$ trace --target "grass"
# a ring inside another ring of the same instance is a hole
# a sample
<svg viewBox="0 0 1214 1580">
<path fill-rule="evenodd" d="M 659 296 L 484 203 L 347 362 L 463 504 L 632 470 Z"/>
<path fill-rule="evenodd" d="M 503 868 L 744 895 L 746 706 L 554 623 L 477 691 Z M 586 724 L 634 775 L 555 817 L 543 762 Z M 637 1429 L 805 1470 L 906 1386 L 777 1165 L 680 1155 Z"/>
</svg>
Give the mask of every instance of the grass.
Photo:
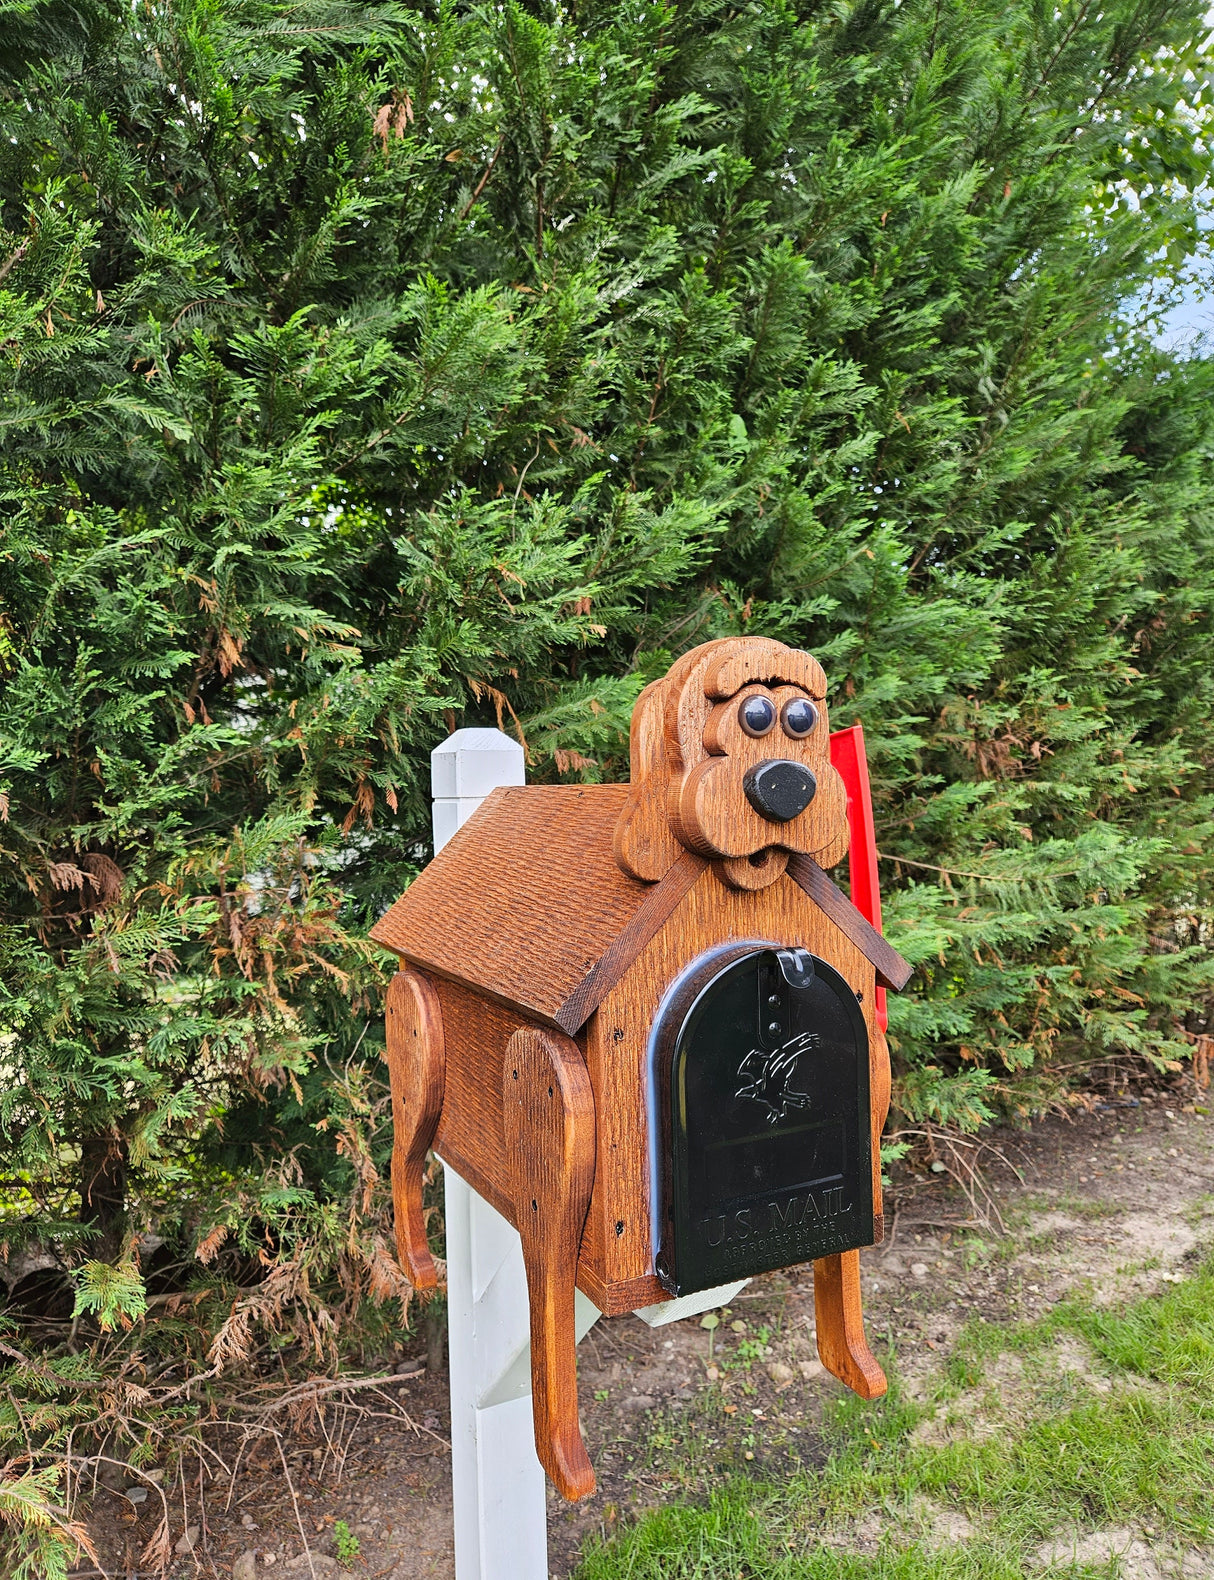
<svg viewBox="0 0 1214 1580">
<path fill-rule="evenodd" d="M 645 1515 L 635 1525 L 587 1548 L 576 1580 L 1011 1580 L 1034 1568 L 1034 1555 L 1049 1536 L 1125 1527 L 1174 1548 L 1214 1544 L 1214 1259 L 1182 1283 L 1116 1311 L 1073 1300 L 1038 1321 L 1004 1327 L 978 1322 L 963 1331 L 927 1402 L 914 1402 L 898 1387 L 896 1356 L 891 1356 L 892 1392 L 874 1406 L 850 1398 L 834 1405 L 821 1426 L 827 1455 L 817 1471 L 793 1465 L 786 1477 L 718 1463 L 716 1489 L 706 1501 L 676 1501 Z M 1115 1575 L 1116 1558 L 1092 1564 L 1056 1566 L 1078 1575 Z M 659 1427 L 654 1448 L 670 1448 Z"/>
</svg>

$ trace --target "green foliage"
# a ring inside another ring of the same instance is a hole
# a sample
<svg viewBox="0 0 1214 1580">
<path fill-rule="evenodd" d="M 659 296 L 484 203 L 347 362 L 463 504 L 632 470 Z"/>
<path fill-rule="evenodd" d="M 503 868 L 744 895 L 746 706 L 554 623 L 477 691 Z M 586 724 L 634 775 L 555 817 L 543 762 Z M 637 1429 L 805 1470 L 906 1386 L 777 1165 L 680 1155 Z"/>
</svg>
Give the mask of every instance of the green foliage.
<svg viewBox="0 0 1214 1580">
<path fill-rule="evenodd" d="M 77 1293 L 73 1315 L 77 1317 L 86 1314 L 93 1315 L 101 1331 L 108 1334 L 118 1327 L 129 1328 L 135 1320 L 145 1315 L 147 1310 L 146 1290 L 138 1266 L 130 1259 L 114 1264 L 88 1260 L 76 1274 Z"/>
<path fill-rule="evenodd" d="M 351 1531 L 346 1521 L 340 1519 L 335 1521 L 333 1531 L 337 1560 L 345 1568 L 351 1567 L 360 1552 L 360 1541 Z"/>
<path fill-rule="evenodd" d="M 747 1336 L 740 1339 L 728 1357 L 722 1356 L 719 1362 L 720 1369 L 725 1372 L 732 1370 L 739 1369 L 749 1372 L 755 1362 L 760 1362 L 769 1350 L 769 1342 L 771 1338 L 771 1329 L 765 1324 L 759 1327 L 753 1337 Z"/>
<path fill-rule="evenodd" d="M 71 1520 L 56 1501 L 61 1477 L 58 1468 L 46 1467 L 40 1470 L 30 1470 L 4 1479 L 0 1484 L 0 1532 L 4 1533 L 10 1556 L 5 1572 L 15 1580 L 66 1580 L 67 1566 L 73 1555 L 83 1551 L 96 1560 L 96 1555 L 83 1527 Z"/>
<path fill-rule="evenodd" d="M 1196 1389 L 1206 1400 L 1214 1395 L 1214 1327 L 1208 1319 L 1214 1294 L 1214 1268 L 1207 1268 L 1201 1277 L 1189 1279 L 1156 1300 L 1118 1312 L 1103 1308 L 1077 1308 L 1064 1313 L 1061 1320 L 1076 1328 L 1106 1363 L 1177 1388 Z"/>
<path fill-rule="evenodd" d="M 715 1 L 362 7 L 333 0 L 195 0 L 135 10 L 111 0 L 6 0 L 0 105 L 0 895 L 0 1097 L 10 1242 L 51 1241 L 77 1267 L 80 1320 L 136 1321 L 155 1242 L 196 1282 L 233 1277 L 246 1292 L 214 1327 L 219 1364 L 236 1360 L 268 1325 L 323 1351 L 362 1298 L 409 1297 L 386 1243 L 386 1113 L 376 1072 L 383 966 L 365 928 L 428 856 L 427 753 L 458 722 L 500 722 L 525 738 L 536 779 L 613 779 L 626 772 L 627 717 L 639 687 L 695 641 L 750 630 L 810 646 L 828 666 L 836 724 L 864 721 L 872 763 L 890 932 L 919 971 L 891 1013 L 899 1106 L 910 1122 L 966 1126 L 1052 1101 L 1097 1061 L 1184 1059 L 1210 999 L 1212 502 L 1210 364 L 1162 354 L 1145 331 L 1197 241 L 1210 75 L 1197 0 L 1057 8 L 1027 3 L 718 6 Z"/>
</svg>

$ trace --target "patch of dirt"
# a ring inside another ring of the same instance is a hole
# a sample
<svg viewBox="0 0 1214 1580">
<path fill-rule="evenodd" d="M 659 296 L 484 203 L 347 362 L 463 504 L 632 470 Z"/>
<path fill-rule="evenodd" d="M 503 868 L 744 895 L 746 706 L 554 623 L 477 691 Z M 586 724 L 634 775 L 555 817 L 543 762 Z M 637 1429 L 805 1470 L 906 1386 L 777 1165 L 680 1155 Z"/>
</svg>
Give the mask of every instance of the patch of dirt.
<svg viewBox="0 0 1214 1580">
<path fill-rule="evenodd" d="M 996 1163 L 990 1182 L 1008 1231 L 1003 1236 L 976 1222 L 968 1199 L 942 1177 L 901 1174 L 887 1199 L 888 1240 L 862 1258 L 867 1327 L 873 1348 L 896 1347 L 900 1375 L 910 1396 L 927 1401 L 960 1328 L 971 1319 L 999 1325 L 1038 1316 L 1073 1292 L 1102 1303 L 1128 1300 L 1179 1278 L 1214 1241 L 1214 1124 L 1171 1091 L 994 1138 L 1022 1177 Z M 766 1478 L 823 1462 L 826 1452 L 818 1427 L 825 1404 L 844 1390 L 816 1361 L 811 1270 L 799 1268 L 753 1280 L 710 1334 L 696 1318 L 655 1330 L 630 1316 L 598 1322 L 579 1350 L 581 1410 L 600 1490 L 572 1509 L 549 1491 L 550 1572 L 561 1580 L 573 1573 L 585 1539 L 666 1500 L 705 1494 L 723 1471 L 753 1470 Z M 333 1525 L 344 1519 L 360 1543 L 352 1574 L 374 1580 L 454 1580 L 446 1376 L 420 1373 L 394 1387 L 416 1431 L 384 1409 L 352 1422 L 338 1461 L 324 1460 L 312 1439 L 284 1439 L 296 1500 L 269 1452 L 241 1478 L 230 1510 L 212 1507 L 192 1549 L 175 1558 L 171 1574 L 181 1580 L 205 1573 L 237 1580 L 311 1579 L 300 1526 L 326 1580 L 339 1574 Z M 1111 1386 L 1080 1343 L 1068 1338 L 1041 1357 L 1003 1353 L 986 1366 L 982 1385 L 926 1427 L 952 1433 L 964 1421 L 971 1437 L 1013 1418 L 1045 1381 L 1103 1393 Z M 1205 1555 L 1174 1552 L 1136 1532 L 1058 1537 L 1040 1551 L 1047 1568 L 1107 1560 L 1117 1542 L 1123 1580 L 1214 1580 L 1214 1565 Z M 119 1492 L 99 1492 L 91 1516 L 109 1572 L 133 1574 L 159 1516 L 158 1497 L 134 1506 Z M 943 1547 L 973 1535 L 963 1515 L 925 1505 L 912 1510 L 917 1539 Z M 861 1543 L 880 1543 L 889 1522 L 873 1513 L 851 1535 Z M 170 1535 L 182 1536 L 179 1511 Z"/>
<path fill-rule="evenodd" d="M 1205 1580 L 1214 1574 L 1214 1554 L 1193 1550 L 1185 1551 L 1161 1542 L 1148 1541 L 1144 1535 L 1125 1527 L 1110 1527 L 1090 1532 L 1060 1532 L 1041 1545 L 1035 1556 L 1037 1564 L 1044 1569 L 1084 1566 L 1106 1569 L 1114 1565 L 1120 1580 Z"/>
<path fill-rule="evenodd" d="M 1073 1335 L 1063 1335 L 1047 1348 L 1026 1358 L 1014 1352 L 1002 1352 L 983 1365 L 982 1386 L 943 1402 L 908 1435 L 911 1444 L 936 1447 L 961 1441 L 983 1443 L 1028 1421 L 1045 1404 L 1056 1410 L 1060 1404 L 1059 1395 L 1110 1394 L 1164 1395 L 1167 1391 L 1152 1379 L 1120 1377 L 1115 1381 L 1101 1372 L 1088 1346 Z M 928 1381 L 940 1375 L 940 1366 L 921 1371 L 916 1395 L 920 1403 L 928 1399 Z"/>
<path fill-rule="evenodd" d="M 932 1416 L 924 1420 L 910 1433 L 908 1441 L 915 1446 L 937 1447 L 962 1440 L 977 1444 L 989 1441 L 997 1435 L 1003 1421 L 1003 1412 L 987 1408 L 987 1393 L 983 1391 L 964 1394 L 937 1407 Z"/>
<path fill-rule="evenodd" d="M 916 1542 L 934 1552 L 969 1541 L 978 1533 L 978 1528 L 960 1511 L 943 1507 L 925 1498 L 917 1498 L 893 1515 L 890 1510 L 864 1512 L 852 1522 L 814 1531 L 813 1540 L 840 1552 L 874 1554 L 895 1530 L 900 1545 Z"/>
<path fill-rule="evenodd" d="M 368 1580 L 447 1580 L 454 1575 L 446 1372 L 431 1377 L 411 1358 L 366 1408 L 326 1404 L 322 1420 L 284 1433 L 282 1444 L 290 1471 L 289 1484 L 271 1437 L 262 1437 L 243 1460 L 229 1508 L 211 1491 L 200 1514 L 196 1475 L 187 1474 L 185 1488 L 166 1486 L 174 1560 L 168 1574 L 183 1580 L 232 1574 L 234 1580 L 332 1580 L 347 1573 L 338 1559 L 337 1523 L 342 1520 L 359 1546 L 348 1572 Z M 112 1465 L 94 1499 L 90 1524 L 107 1575 L 150 1576 L 153 1571 L 141 1566 L 140 1554 L 158 1526 L 164 1507 L 156 1491 L 134 1503 L 144 1489 L 139 1476 Z"/>
<path fill-rule="evenodd" d="M 1110 1379 L 1093 1370 L 1093 1356 L 1085 1344 L 1073 1335 L 1063 1335 L 1050 1352 L 1050 1367 L 1058 1374 L 1073 1376 L 1091 1390 L 1098 1393 L 1109 1393 L 1113 1386 Z"/>
<path fill-rule="evenodd" d="M 977 1529 L 967 1517 L 959 1511 L 943 1508 L 927 1500 L 920 1500 L 913 1506 L 912 1516 L 918 1529 L 918 1538 L 926 1545 L 936 1550 L 970 1541 L 977 1533 Z"/>
</svg>

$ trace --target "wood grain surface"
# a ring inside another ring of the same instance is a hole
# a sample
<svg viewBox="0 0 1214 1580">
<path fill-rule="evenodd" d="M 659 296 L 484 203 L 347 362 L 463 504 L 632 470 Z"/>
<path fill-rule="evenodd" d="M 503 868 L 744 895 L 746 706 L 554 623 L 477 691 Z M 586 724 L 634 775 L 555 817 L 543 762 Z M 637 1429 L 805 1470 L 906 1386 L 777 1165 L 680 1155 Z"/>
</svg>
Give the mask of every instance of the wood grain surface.
<svg viewBox="0 0 1214 1580">
<path fill-rule="evenodd" d="M 902 991 L 913 973 L 913 968 L 876 930 L 811 857 L 795 856 L 789 861 L 788 872 L 838 928 L 858 947 L 873 964 L 879 983 L 894 991 Z"/>
<path fill-rule="evenodd" d="M 660 880 L 683 852 L 671 829 L 665 806 L 669 778 L 665 744 L 665 713 L 667 681 L 664 677 L 645 686 L 633 708 L 630 736 L 630 788 L 613 833 L 613 851 L 618 865 L 629 874 L 648 883 Z"/>
<path fill-rule="evenodd" d="M 443 1104 L 445 1073 L 443 1020 L 439 1000 L 432 984 L 419 972 L 407 968 L 397 972 L 389 984 L 386 1003 L 385 1058 L 389 1068 L 393 1110 L 394 1137 L 391 1170 L 395 1233 L 398 1255 L 416 1288 L 425 1290 L 437 1287 L 437 1274 L 428 1244 L 423 1209 L 423 1178 L 427 1154 L 433 1142 Z"/>
<path fill-rule="evenodd" d="M 888 1107 L 890 1084 L 888 1049 L 875 1017 L 874 969 L 867 959 L 788 876 L 760 892 L 729 889 L 707 868 L 629 968 L 610 989 L 579 1035 L 596 1104 L 596 1174 L 582 1239 L 576 1282 L 601 1311 L 616 1315 L 669 1298 L 654 1271 L 654 1235 L 651 1223 L 647 1047 L 654 1016 L 671 981 L 698 955 L 735 938 L 778 947 L 806 947 L 836 967 L 857 989 L 870 1040 L 874 1210 L 881 1213 L 880 1136 Z M 515 1222 L 512 1174 L 504 1130 L 500 1083 L 495 1076 L 512 1035 L 531 1024 L 525 1014 L 490 1000 L 469 986 L 438 977 L 434 982 L 445 1032 L 445 1097 L 434 1149 L 511 1222 Z"/>
<path fill-rule="evenodd" d="M 819 1358 L 827 1370 L 864 1399 L 878 1398 L 886 1392 L 888 1384 L 882 1369 L 870 1350 L 864 1333 L 858 1251 L 850 1251 L 814 1261 L 813 1265 L 816 1327 Z"/>
<path fill-rule="evenodd" d="M 440 978 L 434 980 L 443 1013 L 446 1051 L 446 1076 L 444 1105 L 433 1148 L 510 1222 L 514 1222 L 514 1203 L 503 1128 L 500 1071 L 507 1045 L 516 1031 L 533 1024 L 525 1015 L 484 997 L 468 986 Z"/>
<path fill-rule="evenodd" d="M 763 889 L 734 888 L 698 856 L 679 855 L 657 887 L 622 873 L 611 846 L 630 789 L 620 786 L 508 788 L 495 791 L 372 932 L 411 963 L 401 982 L 422 981 L 422 988 L 395 988 L 399 1025 L 388 1033 L 400 1161 L 401 1254 L 420 1281 L 434 1276 L 419 1226 L 421 1140 L 428 1135 L 439 1154 L 516 1225 L 515 1161 L 507 1141 L 499 1075 L 507 1046 L 518 1032 L 565 1026 L 581 1044 L 596 1114 L 593 1180 L 577 1260 L 577 1282 L 602 1310 L 613 1314 L 667 1298 L 654 1272 L 647 1052 L 650 1030 L 664 994 L 692 960 L 728 941 L 808 949 L 837 968 L 855 988 L 870 1036 L 875 1212 L 881 1212 L 879 1139 L 889 1100 L 888 1051 L 874 1012 L 876 968 L 891 986 L 902 986 L 911 969 L 871 927 L 815 863 L 799 855 Z M 716 703 L 704 691 L 704 652 L 675 664 L 671 680 L 696 670 L 701 699 L 691 709 L 702 729 Z M 670 722 L 670 699 L 653 692 L 641 750 L 653 759 L 658 721 Z M 417 1060 L 408 1050 L 416 1042 L 439 1050 L 437 1074 L 432 1052 Z"/>
<path fill-rule="evenodd" d="M 602 1001 L 606 994 L 623 976 L 636 957 L 677 907 L 705 868 L 706 860 L 688 851 L 681 851 L 678 859 L 662 879 L 650 889 L 648 896 L 606 952 L 553 1017 L 569 1036 L 576 1033 Z"/>
<path fill-rule="evenodd" d="M 569 1037 L 536 1026 L 517 1031 L 507 1046 L 501 1077 L 505 1137 L 511 1166 L 515 1219 L 522 1241 L 530 1303 L 532 1398 L 537 1455 L 558 1490 L 569 1502 L 584 1498 L 595 1490 L 595 1476 L 581 1436 L 578 1413 L 575 1322 L 575 1283 L 580 1243 L 595 1173 L 595 1104 L 582 1053 Z"/>
<path fill-rule="evenodd" d="M 758 890 L 768 886 L 785 872 L 790 854 L 784 850 L 769 848 L 758 855 L 749 857 L 724 858 L 714 863 L 714 870 L 723 883 L 730 887 L 748 890 Z"/>
<path fill-rule="evenodd" d="M 835 865 L 847 850 L 846 797 L 841 780 L 830 762 L 824 671 L 812 656 L 765 638 L 729 638 L 701 645 L 677 660 L 664 679 L 645 689 L 634 713 L 632 783 L 613 843 L 622 870 L 651 881 L 663 876 L 676 857 L 672 841 L 708 857 L 745 858 L 772 847 L 815 854 L 823 866 Z M 817 794 L 801 814 L 783 823 L 763 817 L 745 797 L 742 780 L 748 768 L 775 759 L 802 762 L 816 775 Z M 768 735 L 756 738 L 742 730 L 737 715 L 741 704 L 751 693 L 769 695 L 777 711 L 793 697 L 812 697 L 820 715 L 817 727 L 801 740 L 786 736 L 778 722 Z M 746 874 L 735 866 L 732 881 L 751 890 L 776 879 L 779 866 L 769 862 Z"/>
<path fill-rule="evenodd" d="M 805 695 L 800 689 L 778 686 L 773 688 L 747 687 L 726 702 L 715 704 L 708 717 L 702 743 L 683 743 L 684 770 L 670 798 L 672 823 L 683 844 L 710 856 L 745 857 L 772 847 L 815 854 L 821 865 L 834 865 L 846 854 L 849 838 L 846 791 L 841 777 L 830 762 L 829 727 L 824 704 L 819 704 L 819 721 L 809 735 L 799 741 L 786 736 L 778 724 L 766 735 L 757 738 L 742 730 L 738 711 L 749 697 L 762 694 L 772 702 L 778 716 L 786 704 Z M 795 762 L 812 771 L 818 788 L 804 811 L 784 823 L 762 816 L 747 800 L 743 781 L 748 770 L 770 760 Z"/>
<path fill-rule="evenodd" d="M 755 682 L 770 684 L 781 682 L 799 687 L 816 701 L 824 700 L 826 692 L 826 676 L 818 660 L 804 650 L 794 649 L 771 639 L 749 637 L 728 639 L 720 644 L 704 671 L 704 691 L 711 698 L 732 697 L 746 685 Z"/>
<path fill-rule="evenodd" d="M 483 993 L 549 1024 L 646 902 L 650 886 L 622 872 L 612 854 L 612 835 L 629 790 L 624 785 L 497 788 L 371 930 L 371 937 L 424 970 L 477 987 Z"/>
<path fill-rule="evenodd" d="M 491 1073 L 500 1069 L 511 1036 L 532 1024 L 523 1016 L 481 996 L 468 987 L 440 978 L 435 983 L 446 1027 L 446 1087 L 443 1111 L 433 1146 L 440 1156 L 512 1224 L 517 1223 L 512 1170 L 505 1138 L 501 1081 Z M 639 1280 L 607 1282 L 602 1235 L 593 1235 L 588 1214 L 578 1268 L 577 1284 L 606 1315 L 618 1315 L 668 1297 L 650 1268 Z"/>
<path fill-rule="evenodd" d="M 890 1081 L 887 1044 L 875 1020 L 874 968 L 864 954 L 787 875 L 759 892 L 726 888 L 711 868 L 705 871 L 619 983 L 609 992 L 585 1029 L 586 1062 L 596 1099 L 598 1157 L 594 1189 L 583 1239 L 581 1286 L 601 1309 L 630 1309 L 669 1298 L 654 1275 L 648 1097 L 648 1053 L 650 1033 L 661 1002 L 675 977 L 704 952 L 737 939 L 776 948 L 805 947 L 835 967 L 856 989 L 868 1032 L 872 1113 L 874 1212 L 881 1213 L 879 1141 L 887 1110 Z M 615 1290 L 627 1290 L 630 1306 L 617 1307 L 610 1297 Z"/>
</svg>

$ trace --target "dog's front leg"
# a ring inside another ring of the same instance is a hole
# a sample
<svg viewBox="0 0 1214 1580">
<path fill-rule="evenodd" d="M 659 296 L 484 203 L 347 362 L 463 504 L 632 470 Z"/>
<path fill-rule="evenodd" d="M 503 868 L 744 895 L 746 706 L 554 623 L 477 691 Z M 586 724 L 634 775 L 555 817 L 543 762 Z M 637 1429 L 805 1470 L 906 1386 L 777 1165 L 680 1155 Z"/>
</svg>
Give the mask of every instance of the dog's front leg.
<svg viewBox="0 0 1214 1580">
<path fill-rule="evenodd" d="M 532 1396 L 536 1452 L 562 1497 L 574 1502 L 595 1491 L 595 1476 L 580 1433 L 576 1369 L 575 1284 L 581 1239 L 594 1182 L 596 1129 L 593 1090 L 579 1046 L 560 1032 L 530 1026 L 515 1032 L 507 1046 L 503 1070 L 503 1120 L 516 1222 L 522 1241 L 530 1305 Z"/>
</svg>

